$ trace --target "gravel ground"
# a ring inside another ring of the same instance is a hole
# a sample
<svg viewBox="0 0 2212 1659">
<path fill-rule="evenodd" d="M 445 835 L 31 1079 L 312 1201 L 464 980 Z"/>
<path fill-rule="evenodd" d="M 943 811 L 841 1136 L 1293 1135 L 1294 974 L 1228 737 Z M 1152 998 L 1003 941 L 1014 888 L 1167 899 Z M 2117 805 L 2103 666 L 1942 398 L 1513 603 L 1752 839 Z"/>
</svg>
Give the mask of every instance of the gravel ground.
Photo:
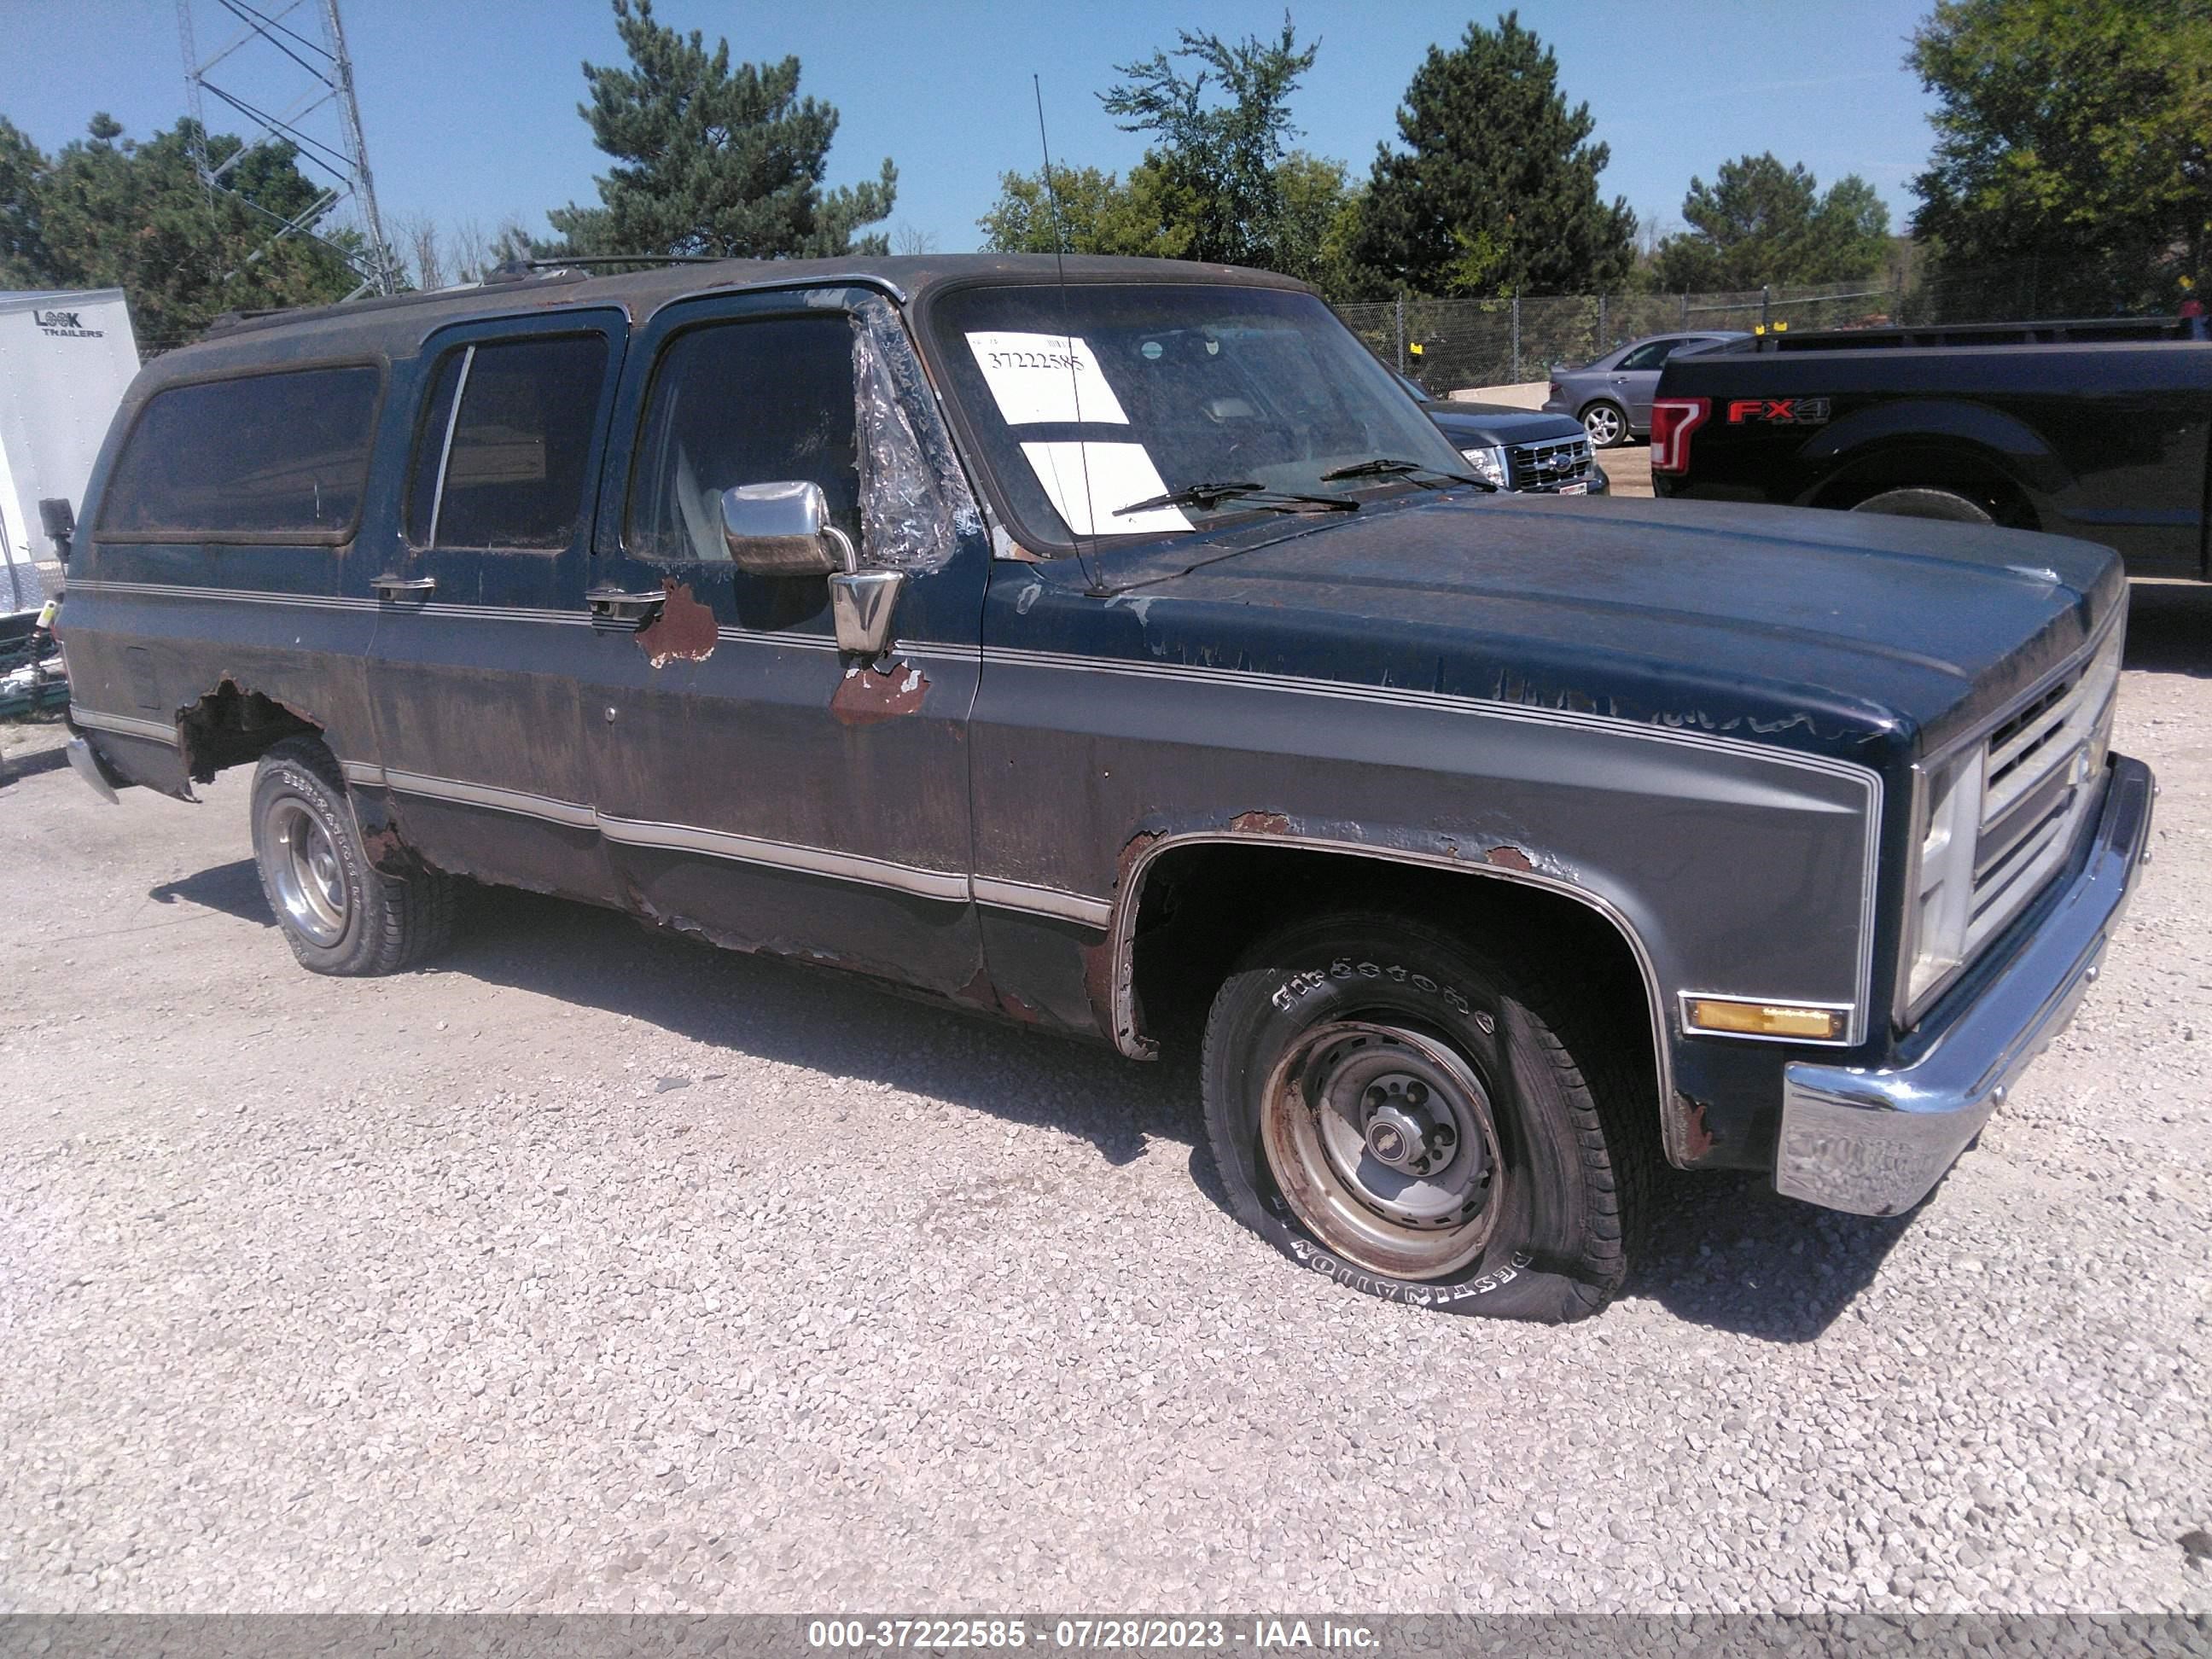
<svg viewBox="0 0 2212 1659">
<path fill-rule="evenodd" d="M 1671 1176 L 1661 1234 L 1622 1303 L 1566 1331 L 1445 1318 L 1370 1301 L 1291 1269 L 1226 1217 L 1200 1146 L 1194 1075 L 951 1017 L 830 977 L 647 935 L 620 918 L 520 896 L 488 894 L 438 969 L 379 981 L 319 981 L 294 968 L 247 863 L 242 774 L 193 809 L 135 792 L 107 808 L 67 774 L 46 732 L 9 732 L 0 773 L 0 1610 L 1139 1608 L 2212 1610 L 2212 1578 L 2179 1540 L 2212 1522 L 2206 1167 L 2212 1164 L 2212 592 L 2142 592 L 2118 738 L 2163 775 L 2155 859 L 2092 1002 L 1932 1201 L 1906 1220 L 1862 1221 L 1793 1205 L 1747 1178 Z"/>
</svg>

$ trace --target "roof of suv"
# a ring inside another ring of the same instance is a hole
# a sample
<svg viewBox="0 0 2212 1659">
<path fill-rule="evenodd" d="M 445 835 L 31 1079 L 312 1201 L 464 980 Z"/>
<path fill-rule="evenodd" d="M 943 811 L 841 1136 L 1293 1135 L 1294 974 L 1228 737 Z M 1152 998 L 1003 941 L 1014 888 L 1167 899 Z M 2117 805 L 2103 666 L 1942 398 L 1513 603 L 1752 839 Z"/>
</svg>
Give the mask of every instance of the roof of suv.
<svg viewBox="0 0 2212 1659">
<path fill-rule="evenodd" d="M 675 264 L 620 276 L 596 276 L 572 269 L 550 270 L 526 278 L 238 318 L 219 325 L 204 341 L 157 357 L 149 367 L 148 381 L 187 379 L 240 367 L 369 354 L 403 358 L 415 355 L 429 335 L 448 325 L 477 317 L 618 307 L 637 325 L 672 301 L 741 289 L 858 283 L 887 289 L 903 301 L 919 300 L 932 289 L 980 281 L 1043 283 L 1060 280 L 1085 283 L 1136 281 L 1219 283 L 1302 289 L 1307 285 L 1273 273 L 1231 266 L 1147 258 L 993 253 L 802 260 L 733 260 Z"/>
</svg>

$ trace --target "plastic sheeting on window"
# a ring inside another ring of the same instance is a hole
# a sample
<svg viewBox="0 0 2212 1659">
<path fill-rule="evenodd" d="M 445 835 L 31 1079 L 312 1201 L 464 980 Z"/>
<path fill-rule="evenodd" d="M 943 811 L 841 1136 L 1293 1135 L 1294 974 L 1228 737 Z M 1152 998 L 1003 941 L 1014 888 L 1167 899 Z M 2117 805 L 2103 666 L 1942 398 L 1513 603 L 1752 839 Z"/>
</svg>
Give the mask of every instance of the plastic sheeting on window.
<svg viewBox="0 0 2212 1659">
<path fill-rule="evenodd" d="M 868 563 L 923 574 L 940 570 L 951 561 L 962 538 L 981 535 L 981 517 L 936 408 L 934 397 L 896 311 L 886 300 L 869 294 L 853 307 L 863 544 Z"/>
</svg>

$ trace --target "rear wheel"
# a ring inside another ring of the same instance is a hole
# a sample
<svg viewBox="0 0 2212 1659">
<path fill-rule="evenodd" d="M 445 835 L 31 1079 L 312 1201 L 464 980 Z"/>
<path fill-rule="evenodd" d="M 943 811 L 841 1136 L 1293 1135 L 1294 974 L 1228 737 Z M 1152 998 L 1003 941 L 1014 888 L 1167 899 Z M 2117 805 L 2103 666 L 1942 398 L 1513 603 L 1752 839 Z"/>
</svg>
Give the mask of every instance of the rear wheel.
<svg viewBox="0 0 2212 1659">
<path fill-rule="evenodd" d="M 1595 448 L 1616 447 L 1627 441 L 1630 428 L 1625 412 L 1617 405 L 1608 402 L 1598 402 L 1583 410 L 1581 420 Z"/>
<path fill-rule="evenodd" d="M 368 857 L 336 763 L 322 744 L 312 738 L 291 738 L 272 747 L 257 767 L 251 807 L 254 852 L 264 893 L 295 958 L 312 971 L 337 975 L 372 975 L 398 971 L 441 949 L 450 937 L 454 896 L 453 878 L 427 867 L 402 877 L 379 872 Z"/>
<path fill-rule="evenodd" d="M 1996 522 L 1992 514 L 1978 503 L 1952 490 L 1929 487 L 1907 487 L 1885 490 L 1855 503 L 1850 510 L 1856 512 L 1986 525 Z"/>
<path fill-rule="evenodd" d="M 1371 914 L 1320 918 L 1285 928 L 1249 951 L 1217 995 L 1205 1039 L 1205 1109 L 1212 1149 L 1237 1218 L 1299 1264 L 1368 1294 L 1444 1310 L 1558 1322 L 1599 1310 L 1623 1282 L 1648 1169 L 1648 1150 L 1627 1126 L 1635 1087 L 1602 1037 L 1564 1035 L 1577 1025 L 1573 1009 L 1532 981 L 1491 962 L 1441 929 L 1407 918 Z"/>
</svg>

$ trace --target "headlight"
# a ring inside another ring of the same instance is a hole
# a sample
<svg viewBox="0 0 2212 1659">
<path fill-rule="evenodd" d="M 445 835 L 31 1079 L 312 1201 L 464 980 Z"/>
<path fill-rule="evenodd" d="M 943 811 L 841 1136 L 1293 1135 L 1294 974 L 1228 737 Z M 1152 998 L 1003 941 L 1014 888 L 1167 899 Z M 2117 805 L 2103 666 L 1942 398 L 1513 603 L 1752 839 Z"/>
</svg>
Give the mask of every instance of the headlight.
<svg viewBox="0 0 2212 1659">
<path fill-rule="evenodd" d="M 1504 448 L 1500 447 L 1463 449 L 1460 453 L 1469 464 L 1473 472 L 1501 489 L 1510 488 Z"/>
<path fill-rule="evenodd" d="M 1911 867 L 1906 914 L 1906 1007 L 1908 1022 L 1917 1017 L 1924 1001 L 1964 963 L 1972 908 L 1973 874 L 1983 796 L 1984 747 L 1977 743 L 1966 752 L 1918 774 L 1918 837 Z"/>
</svg>

